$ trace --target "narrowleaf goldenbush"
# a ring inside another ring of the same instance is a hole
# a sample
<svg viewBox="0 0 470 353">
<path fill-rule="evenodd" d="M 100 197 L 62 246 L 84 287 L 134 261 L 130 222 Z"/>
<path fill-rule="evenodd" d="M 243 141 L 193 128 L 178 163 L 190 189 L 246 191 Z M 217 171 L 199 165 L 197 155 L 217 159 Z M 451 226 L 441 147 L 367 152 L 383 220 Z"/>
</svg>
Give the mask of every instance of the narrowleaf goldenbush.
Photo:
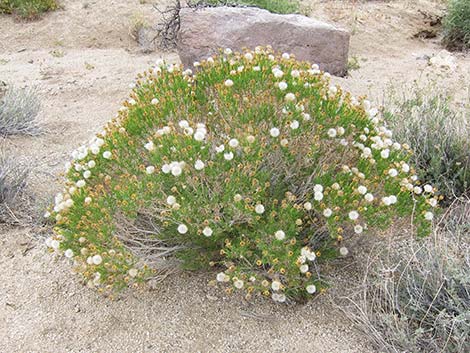
<svg viewBox="0 0 470 353">
<path fill-rule="evenodd" d="M 175 266 L 191 269 L 218 268 L 217 281 L 229 291 L 242 290 L 248 298 L 255 294 L 270 296 L 277 301 L 306 299 L 325 285 L 317 273 L 320 264 L 338 255 L 342 239 L 346 236 L 388 225 L 394 218 L 412 215 L 417 234 L 423 236 L 430 232 L 434 208 L 437 204 L 436 190 L 429 185 L 420 186 L 414 170 L 407 162 L 411 154 L 408 147 L 393 140 L 391 131 L 384 126 L 377 110 L 365 99 L 356 99 L 330 83 L 329 75 L 320 71 L 318 66 L 296 61 L 290 54 L 275 55 L 270 48 L 256 48 L 254 52 L 234 53 L 228 48 L 219 55 L 195 64 L 197 73 L 160 62 L 139 77 L 128 100 L 123 105 L 114 119 L 86 146 L 81 147 L 73 153 L 73 162 L 67 165 L 67 179 L 64 191 L 56 196 L 55 205 L 48 215 L 56 221 L 55 235 L 47 240 L 48 245 L 73 260 L 77 270 L 88 282 L 106 292 L 125 287 L 168 272 Z"/>
</svg>

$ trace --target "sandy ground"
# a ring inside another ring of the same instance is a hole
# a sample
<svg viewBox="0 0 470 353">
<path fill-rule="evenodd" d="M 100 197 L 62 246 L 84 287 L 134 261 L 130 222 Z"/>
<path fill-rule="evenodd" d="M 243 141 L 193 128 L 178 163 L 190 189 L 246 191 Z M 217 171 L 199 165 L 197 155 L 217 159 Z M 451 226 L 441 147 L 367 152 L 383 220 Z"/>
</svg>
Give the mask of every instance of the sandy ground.
<svg viewBox="0 0 470 353">
<path fill-rule="evenodd" d="M 0 352 L 316 352 L 321 353 L 372 352 L 364 339 L 353 331 L 346 319 L 330 304 L 328 292 L 305 305 L 289 306 L 275 305 L 267 301 L 248 303 L 236 296 L 228 297 L 221 291 L 206 285 L 211 275 L 197 274 L 182 274 L 168 280 L 154 290 L 130 291 L 121 300 L 111 301 L 86 288 L 71 273 L 69 264 L 46 253 L 35 229 L 2 227 L 0 234 Z M 30 23 L 16 22 L 5 16 L 0 16 L 0 79 L 20 86 L 35 85 L 42 95 L 43 107 L 39 119 L 46 132 L 37 138 L 17 137 L 7 139 L 8 149 L 19 158 L 29 158 L 35 171 L 30 181 L 31 188 L 41 200 L 51 198 L 60 186 L 60 172 L 71 151 L 81 143 L 91 138 L 115 112 L 129 91 L 129 85 L 137 73 L 144 70 L 158 58 L 163 57 L 172 62 L 179 61 L 174 53 L 152 53 L 145 56 L 129 35 L 129 24 L 140 15 L 152 24 L 158 17 L 151 4 L 135 0 L 62 0 L 63 10 L 48 14 L 41 21 Z M 456 103 L 461 104 L 467 99 L 470 79 L 470 56 L 456 53 L 457 69 L 451 72 L 430 67 L 427 59 L 442 50 L 437 40 L 419 40 L 411 37 L 424 26 L 424 17 L 418 10 L 434 14 L 442 13 L 441 4 L 428 0 L 383 2 L 309 0 L 310 15 L 344 26 L 353 33 L 350 54 L 358 59 L 360 68 L 351 72 L 349 77 L 334 80 L 358 95 L 369 94 L 375 102 L 380 102 L 385 87 L 391 82 L 400 87 L 415 80 L 437 79 L 440 85 L 456 94 Z"/>
</svg>

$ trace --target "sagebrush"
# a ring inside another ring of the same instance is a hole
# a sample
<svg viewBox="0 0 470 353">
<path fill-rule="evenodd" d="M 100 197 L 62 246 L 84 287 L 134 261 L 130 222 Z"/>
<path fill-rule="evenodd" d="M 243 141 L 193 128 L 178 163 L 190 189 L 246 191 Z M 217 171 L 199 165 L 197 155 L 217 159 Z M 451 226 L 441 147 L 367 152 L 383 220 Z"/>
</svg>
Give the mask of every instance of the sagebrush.
<svg viewBox="0 0 470 353">
<path fill-rule="evenodd" d="M 409 144 L 414 153 L 412 157 L 413 164 L 417 166 L 418 174 L 422 180 L 430 182 L 438 188 L 441 194 L 446 196 L 448 203 L 457 197 L 467 194 L 470 189 L 470 135 L 470 105 L 459 110 L 451 105 L 451 97 L 446 91 L 433 84 L 424 86 L 415 85 L 408 87 L 400 93 L 395 89 L 391 88 L 387 92 L 384 104 L 385 118 L 398 139 Z"/>
<path fill-rule="evenodd" d="M 77 269 L 92 286 L 108 291 L 169 273 L 177 266 L 189 269 L 218 270 L 216 278 L 228 291 L 243 290 L 248 298 L 257 293 L 268 296 L 279 302 L 307 298 L 325 285 L 318 273 L 319 265 L 339 255 L 343 238 L 389 225 L 396 217 L 412 216 L 417 234 L 423 236 L 429 234 L 437 201 L 436 190 L 430 184 L 420 185 L 414 169 L 408 162 L 411 155 L 409 147 L 394 140 L 391 131 L 384 126 L 378 111 L 366 99 L 357 99 L 330 84 L 329 75 L 320 71 L 317 66 L 299 62 L 289 54 L 276 55 L 269 49 L 258 48 L 238 54 L 226 49 L 219 55 L 194 64 L 198 70 L 196 74 L 177 65 L 161 63 L 139 76 L 130 98 L 124 103 L 116 117 L 91 142 L 74 151 L 73 162 L 67 165 L 67 180 L 63 192 L 57 195 L 51 215 L 56 221 L 56 235 L 47 241 L 48 245 L 73 259 Z"/>
<path fill-rule="evenodd" d="M 374 345 L 379 351 L 392 353 L 411 352 L 415 353 L 444 352 L 460 353 L 470 351 L 470 274 L 470 204 L 468 200 L 462 205 L 452 206 L 441 222 L 433 237 L 417 242 L 409 239 L 404 241 L 378 245 L 373 251 L 369 261 L 360 261 L 365 264 L 363 282 L 360 287 L 350 287 L 346 302 L 340 306 L 346 314 Z"/>
<path fill-rule="evenodd" d="M 0 223 L 17 223 L 19 219 L 23 217 L 25 208 L 23 202 L 25 199 L 25 189 L 27 185 L 27 179 L 29 175 L 29 168 L 19 162 L 17 158 L 15 158 L 8 154 L 2 142 L 0 142 Z"/>
<path fill-rule="evenodd" d="M 4 94 L 0 98 L 0 135 L 15 135 L 19 134 L 36 135 L 42 131 L 37 121 L 37 116 L 40 110 L 40 100 L 35 89 L 33 88 L 24 88 L 24 89 L 9 87 Z"/>
</svg>

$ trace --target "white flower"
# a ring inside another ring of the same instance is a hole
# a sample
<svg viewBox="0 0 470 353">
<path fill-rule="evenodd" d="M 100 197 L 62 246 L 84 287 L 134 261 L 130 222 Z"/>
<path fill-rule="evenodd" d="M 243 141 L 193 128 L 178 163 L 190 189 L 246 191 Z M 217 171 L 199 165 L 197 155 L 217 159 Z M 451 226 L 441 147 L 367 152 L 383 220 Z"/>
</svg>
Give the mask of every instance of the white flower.
<svg viewBox="0 0 470 353">
<path fill-rule="evenodd" d="M 304 206 L 305 210 L 309 211 L 310 210 L 312 209 L 312 204 L 310 202 L 306 202 L 305 204 L 304 202 Z"/>
<path fill-rule="evenodd" d="M 253 69 L 253 71 L 257 72 L 261 71 L 261 70 L 260 66 L 254 66 Z"/>
<path fill-rule="evenodd" d="M 135 277 L 138 275 L 138 270 L 134 268 L 131 268 L 128 272 L 130 277 L 134 278 Z"/>
<path fill-rule="evenodd" d="M 206 227 L 204 228 L 202 233 L 207 237 L 209 237 L 213 234 L 213 230 L 209 227 Z"/>
<path fill-rule="evenodd" d="M 311 284 L 307 286 L 306 289 L 309 294 L 314 294 L 316 291 L 316 286 L 313 284 Z"/>
<path fill-rule="evenodd" d="M 242 196 L 240 194 L 236 194 L 235 196 L 234 194 L 234 201 L 237 202 L 241 201 L 242 200 Z"/>
<path fill-rule="evenodd" d="M 151 100 L 151 104 L 153 105 L 157 105 L 159 102 L 160 101 L 156 98 L 154 98 Z"/>
<path fill-rule="evenodd" d="M 237 148 L 239 145 L 239 141 L 236 139 L 231 139 L 229 142 L 229 146 L 233 148 Z"/>
<path fill-rule="evenodd" d="M 182 167 L 181 169 L 180 165 L 176 165 L 171 168 L 171 172 L 173 176 L 180 176 L 182 173 Z"/>
<path fill-rule="evenodd" d="M 237 280 L 234 282 L 234 286 L 238 289 L 239 289 L 243 288 L 244 284 L 245 283 L 241 280 Z"/>
<path fill-rule="evenodd" d="M 110 159 L 112 155 L 110 151 L 106 151 L 103 153 L 103 157 L 106 159 Z"/>
<path fill-rule="evenodd" d="M 71 199 L 67 199 L 65 202 L 65 206 L 68 208 L 72 207 L 74 203 L 75 202 Z"/>
<path fill-rule="evenodd" d="M 76 182 L 76 186 L 79 188 L 84 187 L 86 184 L 85 180 L 80 180 Z"/>
<path fill-rule="evenodd" d="M 278 85 L 279 89 L 283 91 L 287 89 L 288 88 L 288 84 L 286 82 L 282 81 L 278 83 Z"/>
<path fill-rule="evenodd" d="M 428 212 L 425 213 L 424 218 L 429 221 L 432 221 L 434 217 L 433 213 L 428 211 Z"/>
<path fill-rule="evenodd" d="M 229 48 L 225 48 L 224 50 L 224 54 L 227 55 L 231 55 L 232 54 L 232 50 Z"/>
<path fill-rule="evenodd" d="M 300 76 L 300 72 L 297 70 L 292 70 L 291 72 L 291 76 L 295 78 L 299 78 Z"/>
<path fill-rule="evenodd" d="M 198 159 L 195 163 L 194 167 L 195 167 L 196 170 L 202 170 L 205 166 L 204 162 Z"/>
<path fill-rule="evenodd" d="M 265 207 L 261 204 L 257 204 L 255 207 L 255 212 L 258 214 L 263 214 L 265 211 Z"/>
<path fill-rule="evenodd" d="M 166 201 L 169 206 L 170 204 L 170 206 L 175 204 L 176 202 L 176 198 L 172 195 L 171 195 L 167 197 Z"/>
<path fill-rule="evenodd" d="M 224 83 L 225 86 L 228 87 L 232 87 L 234 83 L 233 82 L 231 79 L 227 79 Z"/>
<path fill-rule="evenodd" d="M 432 198 L 428 200 L 428 202 L 432 207 L 436 207 L 438 203 L 436 199 L 434 198 Z"/>
<path fill-rule="evenodd" d="M 320 184 L 315 184 L 313 189 L 315 193 L 319 193 L 323 192 L 324 189 L 322 185 Z"/>
<path fill-rule="evenodd" d="M 248 135 L 250 136 L 246 136 L 248 137 L 246 138 L 249 143 L 254 143 L 255 141 L 255 136 L 251 135 Z"/>
<path fill-rule="evenodd" d="M 67 249 L 64 253 L 65 257 L 70 258 L 74 257 L 72 256 L 74 255 L 72 250 L 71 249 Z"/>
<path fill-rule="evenodd" d="M 396 169 L 392 168 L 393 169 L 390 169 L 388 173 L 390 175 L 388 176 L 395 177 L 398 175 L 398 171 Z"/>
<path fill-rule="evenodd" d="M 277 78 L 282 78 L 283 74 L 284 75 L 283 71 L 277 68 L 275 69 L 273 69 L 273 73 L 276 79 Z"/>
<path fill-rule="evenodd" d="M 279 129 L 274 127 L 274 129 L 273 127 L 270 131 L 270 135 L 273 137 L 278 137 L 280 135 L 280 131 Z"/>
<path fill-rule="evenodd" d="M 402 166 L 402 171 L 406 173 L 408 173 L 410 170 L 410 166 L 408 164 L 404 163 Z"/>
<path fill-rule="evenodd" d="M 302 116 L 305 121 L 307 121 L 311 120 L 311 115 L 307 113 L 302 113 Z"/>
<path fill-rule="evenodd" d="M 341 126 L 337 128 L 338 135 L 341 136 L 345 134 L 345 130 L 343 126 L 342 128 Z"/>
<path fill-rule="evenodd" d="M 204 140 L 205 136 L 205 135 L 202 130 L 197 130 L 194 135 L 194 139 L 199 142 Z"/>
<path fill-rule="evenodd" d="M 131 105 L 135 105 L 136 103 L 135 99 L 130 98 L 128 101 L 129 104 Z"/>
<path fill-rule="evenodd" d="M 359 214 L 358 212 L 353 210 L 354 211 L 350 211 L 348 215 L 351 220 L 357 220 L 359 218 Z"/>
<path fill-rule="evenodd" d="M 92 202 L 92 198 L 91 197 L 87 197 L 84 199 L 84 203 L 86 204 L 90 204 Z"/>
<path fill-rule="evenodd" d="M 367 192 L 367 187 L 366 187 L 362 185 L 360 185 L 357 189 L 357 190 L 360 194 L 365 195 Z"/>
<path fill-rule="evenodd" d="M 391 197 L 383 197 L 382 199 L 382 203 L 386 206 L 388 206 L 392 204 L 392 202 L 390 198 Z"/>
<path fill-rule="evenodd" d="M 428 193 L 432 193 L 433 191 L 433 189 L 431 185 L 427 184 L 425 185 L 424 186 L 424 191 Z"/>
<path fill-rule="evenodd" d="M 51 240 L 50 246 L 52 246 L 50 247 L 56 250 L 59 248 L 60 244 L 60 242 L 59 241 L 54 239 L 55 240 Z"/>
<path fill-rule="evenodd" d="M 226 282 L 230 279 L 229 278 L 224 272 L 221 272 L 217 274 L 216 278 L 218 282 Z"/>
<path fill-rule="evenodd" d="M 309 266 L 306 264 L 302 264 L 304 265 L 301 265 L 299 269 L 301 273 L 305 273 L 308 272 Z"/>
<path fill-rule="evenodd" d="M 291 93 L 287 93 L 285 97 L 285 100 L 289 102 L 292 102 L 296 100 L 296 98 L 295 94 Z"/>
<path fill-rule="evenodd" d="M 271 285 L 272 290 L 277 291 L 280 289 L 281 285 L 282 284 L 278 281 L 274 280 Z"/>
<path fill-rule="evenodd" d="M 327 208 L 323 211 L 323 215 L 328 218 L 332 215 L 332 210 L 329 208 Z"/>
<path fill-rule="evenodd" d="M 290 58 L 290 54 L 286 53 L 283 53 L 282 55 L 282 59 L 289 60 Z"/>
<path fill-rule="evenodd" d="M 324 196 L 323 193 L 319 192 L 315 192 L 314 194 L 314 198 L 316 201 L 320 201 L 322 200 Z"/>
<path fill-rule="evenodd" d="M 291 122 L 290 127 L 290 128 L 294 130 L 299 128 L 299 122 L 296 120 L 295 120 Z"/>
<path fill-rule="evenodd" d="M 177 231 L 181 234 L 183 234 L 187 233 L 188 229 L 188 228 L 185 224 L 181 224 L 177 227 Z"/>
<path fill-rule="evenodd" d="M 421 194 L 423 190 L 422 189 L 421 187 L 417 186 L 415 186 L 413 190 L 415 194 Z"/>
<path fill-rule="evenodd" d="M 219 153 L 223 152 L 225 149 L 224 145 L 223 144 L 219 146 L 216 146 L 215 149 L 218 154 Z"/>
<path fill-rule="evenodd" d="M 347 256 L 349 252 L 347 248 L 346 247 L 342 247 L 339 249 L 340 255 L 345 256 Z"/>
<path fill-rule="evenodd" d="M 330 138 L 332 138 L 336 137 L 337 133 L 336 129 L 332 128 L 330 128 L 327 133 Z"/>
<path fill-rule="evenodd" d="M 356 225 L 354 228 L 355 233 L 357 234 L 361 234 L 363 231 L 363 227 L 360 225 Z"/>
<path fill-rule="evenodd" d="M 276 231 L 274 235 L 277 240 L 281 240 L 285 239 L 285 232 L 281 230 L 277 230 L 279 231 Z"/>
<path fill-rule="evenodd" d="M 170 173 L 171 169 L 172 169 L 170 165 L 168 164 L 164 164 L 161 169 L 162 169 L 162 172 L 166 174 Z"/>
<path fill-rule="evenodd" d="M 247 59 L 249 61 L 253 60 L 253 54 L 249 52 L 244 55 L 245 59 Z"/>
<path fill-rule="evenodd" d="M 96 162 L 94 160 L 90 160 L 87 164 L 89 168 L 94 168 L 96 166 Z"/>
<path fill-rule="evenodd" d="M 228 161 L 232 160 L 234 158 L 234 154 L 231 152 L 226 153 L 224 155 L 224 159 Z"/>
<path fill-rule="evenodd" d="M 395 204 L 397 201 L 397 197 L 394 195 L 390 195 L 389 198 L 391 204 Z"/>
<path fill-rule="evenodd" d="M 380 153 L 382 158 L 387 159 L 389 157 L 389 153 L 390 153 L 389 149 L 385 149 L 380 152 L 382 153 Z"/>
<path fill-rule="evenodd" d="M 100 265 L 102 262 L 102 257 L 99 255 L 95 255 L 92 257 L 92 261 L 94 265 Z"/>
<path fill-rule="evenodd" d="M 155 167 L 153 166 L 150 166 L 146 167 L 146 173 L 149 174 L 153 174 L 155 171 Z"/>
<path fill-rule="evenodd" d="M 367 195 L 364 195 L 365 200 L 368 202 L 372 202 L 374 199 L 374 198 L 373 194 L 369 193 L 365 194 Z"/>
</svg>

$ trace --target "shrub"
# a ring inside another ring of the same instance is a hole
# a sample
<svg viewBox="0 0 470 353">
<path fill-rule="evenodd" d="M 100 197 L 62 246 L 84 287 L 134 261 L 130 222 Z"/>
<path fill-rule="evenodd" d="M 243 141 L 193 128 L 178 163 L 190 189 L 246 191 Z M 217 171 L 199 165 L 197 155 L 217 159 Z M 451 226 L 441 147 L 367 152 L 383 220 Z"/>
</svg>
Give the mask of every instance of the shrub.
<svg viewBox="0 0 470 353">
<path fill-rule="evenodd" d="M 444 29 L 444 44 L 450 49 L 464 50 L 470 48 L 470 2 L 467 0 L 450 0 L 448 6 L 448 12 L 443 21 Z"/>
<path fill-rule="evenodd" d="M 265 9 L 271 12 L 281 14 L 286 14 L 299 13 L 300 9 L 299 1 L 295 0 L 204 0 L 200 1 L 197 1 L 196 4 L 202 4 L 216 6 L 221 6 L 225 5 L 232 6 L 238 6 L 236 5 L 259 7 L 257 8 Z"/>
<path fill-rule="evenodd" d="M 278 301 L 305 298 L 325 285 L 317 274 L 317 264 L 336 256 L 343 237 L 371 228 L 384 227 L 396 216 L 414 215 L 419 236 L 429 234 L 433 214 L 430 210 L 438 203 L 431 185 L 418 186 L 414 170 L 407 163 L 410 156 L 408 147 L 392 140 L 392 133 L 382 125 L 378 112 L 364 99 L 357 100 L 329 83 L 329 75 L 320 72 L 317 66 L 298 62 L 288 54 L 274 56 L 268 49 L 257 48 L 254 52 L 234 53 L 227 48 L 221 55 L 196 64 L 197 74 L 174 65 L 159 64 L 140 76 L 129 100 L 124 103 L 117 116 L 89 145 L 80 147 L 73 155 L 74 161 L 69 164 L 64 192 L 58 195 L 51 215 L 56 221 L 56 235 L 48 240 L 48 245 L 72 258 L 89 284 L 99 286 L 101 290 L 123 287 L 172 269 L 176 258 L 187 269 L 218 269 L 217 281 L 225 283 L 229 292 L 235 289 L 244 289 L 248 297 L 255 293 L 261 293 Z"/>
<path fill-rule="evenodd" d="M 9 88 L 3 96 L 0 96 L 0 134 L 4 136 L 17 134 L 36 135 L 41 131 L 37 123 L 36 118 L 40 108 L 40 102 L 35 90 L 30 88 L 28 89 L 23 89 Z"/>
<path fill-rule="evenodd" d="M 29 172 L 28 168 L 21 165 L 18 160 L 7 155 L 3 146 L 0 146 L 0 222 L 18 222 L 18 220 L 21 215 L 23 207 L 19 204 L 22 202 Z"/>
<path fill-rule="evenodd" d="M 414 152 L 412 159 L 413 164 L 417 166 L 418 174 L 422 180 L 429 182 L 436 186 L 449 201 L 466 193 L 470 187 L 470 142 L 468 138 L 470 134 L 470 122 L 467 116 L 468 108 L 459 112 L 450 106 L 450 98 L 445 92 L 432 87 L 422 87 L 416 86 L 402 91 L 405 92 L 400 96 L 393 88 L 388 92 L 385 104 L 385 118 L 398 139 L 409 144 Z"/>
<path fill-rule="evenodd" d="M 48 11 L 55 10 L 59 7 L 55 0 L 0 0 L 0 13 L 14 14 L 19 17 L 26 19 L 34 19 L 38 18 L 41 14 Z"/>
<path fill-rule="evenodd" d="M 382 249 L 368 263 L 361 288 L 353 288 L 347 299 L 351 305 L 341 307 L 356 325 L 381 352 L 468 352 L 470 348 L 468 338 L 470 334 L 470 249 L 468 241 L 470 234 L 470 203 L 451 208 L 442 225 L 433 236 L 421 242 L 411 241 L 392 243 L 391 248 L 381 245 Z"/>
</svg>

